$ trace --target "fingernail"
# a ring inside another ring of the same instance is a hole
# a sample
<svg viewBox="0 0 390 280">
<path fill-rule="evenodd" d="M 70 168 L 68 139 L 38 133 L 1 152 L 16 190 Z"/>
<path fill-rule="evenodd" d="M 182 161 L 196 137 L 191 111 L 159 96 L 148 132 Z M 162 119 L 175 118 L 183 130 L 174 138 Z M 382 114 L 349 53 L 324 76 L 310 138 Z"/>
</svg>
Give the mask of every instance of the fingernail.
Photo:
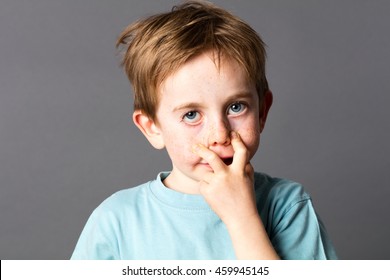
<svg viewBox="0 0 390 280">
<path fill-rule="evenodd" d="M 193 144 L 191 151 L 193 152 L 191 153 L 197 154 L 201 147 L 200 148 L 200 144 L 196 144 L 194 146 Z"/>
<path fill-rule="evenodd" d="M 237 132 L 233 131 L 232 130 L 231 135 L 232 139 L 238 139 L 239 138 L 239 134 Z"/>
</svg>

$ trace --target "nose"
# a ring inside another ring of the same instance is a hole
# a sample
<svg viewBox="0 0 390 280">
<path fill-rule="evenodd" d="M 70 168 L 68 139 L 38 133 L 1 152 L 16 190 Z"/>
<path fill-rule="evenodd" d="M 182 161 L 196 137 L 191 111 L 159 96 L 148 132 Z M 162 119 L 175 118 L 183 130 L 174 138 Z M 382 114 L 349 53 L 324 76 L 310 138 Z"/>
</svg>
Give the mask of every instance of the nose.
<svg viewBox="0 0 390 280">
<path fill-rule="evenodd" d="M 210 146 L 225 145 L 225 146 L 230 145 L 230 135 L 231 129 L 230 124 L 227 119 L 223 118 L 216 118 L 210 125 L 209 133 L 209 137 L 208 141 Z"/>
</svg>

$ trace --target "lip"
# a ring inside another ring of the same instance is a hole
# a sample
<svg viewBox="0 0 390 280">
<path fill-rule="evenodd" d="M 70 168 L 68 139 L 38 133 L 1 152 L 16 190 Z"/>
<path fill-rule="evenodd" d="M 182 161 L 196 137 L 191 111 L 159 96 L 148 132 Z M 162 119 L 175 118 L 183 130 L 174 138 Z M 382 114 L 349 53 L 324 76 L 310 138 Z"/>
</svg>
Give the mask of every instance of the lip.
<svg viewBox="0 0 390 280">
<path fill-rule="evenodd" d="M 220 158 L 224 163 L 224 164 L 228 166 L 232 164 L 233 160 L 233 157 L 229 157 L 225 158 Z M 210 166 L 209 163 L 205 162 L 204 163 L 203 161 L 199 163 L 200 165 L 209 166 Z"/>
<path fill-rule="evenodd" d="M 202 166 L 202 168 L 205 168 L 209 170 L 212 170 L 211 166 L 209 164 L 205 162 L 201 162 L 197 164 L 200 166 Z"/>
</svg>

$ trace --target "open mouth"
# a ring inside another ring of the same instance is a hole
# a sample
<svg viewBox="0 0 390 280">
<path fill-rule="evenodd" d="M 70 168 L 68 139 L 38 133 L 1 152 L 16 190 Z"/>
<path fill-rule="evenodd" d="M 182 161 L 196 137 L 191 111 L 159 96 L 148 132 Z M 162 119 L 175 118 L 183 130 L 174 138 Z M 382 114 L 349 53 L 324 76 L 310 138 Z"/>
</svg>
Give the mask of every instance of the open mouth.
<svg viewBox="0 0 390 280">
<path fill-rule="evenodd" d="M 228 165 L 232 164 L 233 160 L 233 158 L 225 158 L 223 159 L 222 159 L 225 164 Z"/>
<path fill-rule="evenodd" d="M 224 164 L 228 166 L 232 164 L 233 162 L 233 157 L 229 157 L 231 158 L 221 158 L 221 159 L 224 163 Z M 202 161 L 201 163 L 200 161 L 200 164 L 209 166 L 210 165 L 206 162 Z"/>
</svg>

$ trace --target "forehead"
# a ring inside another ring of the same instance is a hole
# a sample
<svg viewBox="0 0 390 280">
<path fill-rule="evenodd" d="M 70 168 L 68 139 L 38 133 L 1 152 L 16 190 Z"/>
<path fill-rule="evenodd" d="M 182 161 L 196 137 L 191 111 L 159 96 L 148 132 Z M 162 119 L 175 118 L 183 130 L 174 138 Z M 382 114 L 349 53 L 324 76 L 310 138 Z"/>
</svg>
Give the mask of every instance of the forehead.
<svg viewBox="0 0 390 280">
<path fill-rule="evenodd" d="M 239 91 L 242 92 L 252 91 L 255 87 L 254 83 L 250 81 L 246 72 L 242 66 L 235 60 L 222 55 L 218 56 L 213 52 L 205 52 L 191 59 L 185 63 L 174 72 L 167 77 L 161 84 L 158 92 L 160 101 L 165 97 L 174 95 L 176 99 L 181 99 L 190 96 L 194 97 L 206 93 L 210 95 L 222 91 L 226 94 Z"/>
</svg>

